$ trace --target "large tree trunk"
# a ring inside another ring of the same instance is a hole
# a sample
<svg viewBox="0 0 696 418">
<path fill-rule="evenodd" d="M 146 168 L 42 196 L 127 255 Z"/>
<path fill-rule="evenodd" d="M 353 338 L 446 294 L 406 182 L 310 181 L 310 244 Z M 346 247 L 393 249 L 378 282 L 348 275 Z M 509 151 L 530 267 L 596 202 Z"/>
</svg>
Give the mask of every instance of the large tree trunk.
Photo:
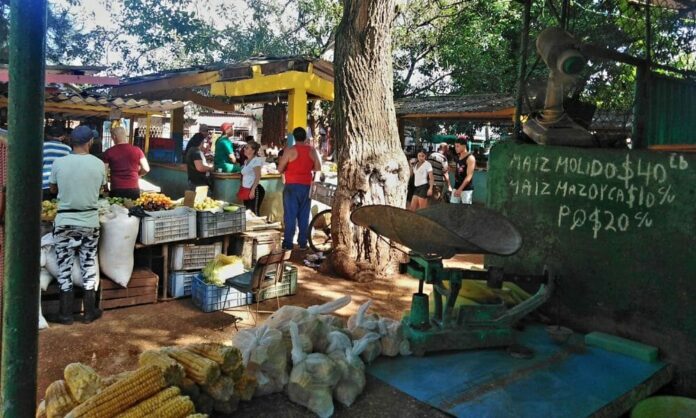
<svg viewBox="0 0 696 418">
<path fill-rule="evenodd" d="M 407 181 L 409 173 L 406 159 L 400 144 L 393 100 L 393 88 L 391 31 L 395 8 L 395 0 L 345 0 L 343 17 L 336 34 L 335 77 L 336 88 L 335 113 L 335 133 L 339 179 L 332 215 L 332 234 L 334 250 L 329 260 L 329 268 L 342 277 L 363 281 L 394 273 L 403 256 L 374 234 L 349 222 L 351 211 L 358 205 L 382 204 L 405 207 Z"/>
</svg>

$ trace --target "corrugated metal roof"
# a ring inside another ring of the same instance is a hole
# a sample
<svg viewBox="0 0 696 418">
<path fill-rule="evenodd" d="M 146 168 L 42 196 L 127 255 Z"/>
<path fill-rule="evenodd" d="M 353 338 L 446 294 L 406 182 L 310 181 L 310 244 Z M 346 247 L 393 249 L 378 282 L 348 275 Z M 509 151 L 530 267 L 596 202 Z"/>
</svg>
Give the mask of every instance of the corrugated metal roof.
<svg viewBox="0 0 696 418">
<path fill-rule="evenodd" d="M 46 92 L 45 97 L 45 107 L 47 113 L 59 113 L 81 115 L 101 115 L 108 114 L 112 110 L 120 110 L 125 114 L 134 114 L 157 113 L 183 107 L 184 101 L 160 100 L 149 101 L 151 100 L 127 98 L 98 96 L 82 93 L 59 91 Z M 0 107 L 6 107 L 9 99 L 7 92 L 0 92 Z"/>
<path fill-rule="evenodd" d="M 404 98 L 395 100 L 396 116 L 416 115 L 432 115 L 434 118 L 441 114 L 447 114 L 486 113 L 503 111 L 507 109 L 514 108 L 515 104 L 513 98 L 509 96 L 497 94 L 476 94 L 478 95 L 455 96 L 440 96 L 417 98 Z"/>
</svg>

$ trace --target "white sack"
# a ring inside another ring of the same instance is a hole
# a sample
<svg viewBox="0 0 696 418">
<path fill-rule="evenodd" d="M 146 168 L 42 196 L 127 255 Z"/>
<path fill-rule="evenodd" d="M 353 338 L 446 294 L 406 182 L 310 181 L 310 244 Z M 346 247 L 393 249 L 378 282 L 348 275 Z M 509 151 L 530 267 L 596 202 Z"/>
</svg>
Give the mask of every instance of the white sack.
<svg viewBox="0 0 696 418">
<path fill-rule="evenodd" d="M 127 209 L 119 205 L 111 205 L 110 210 L 100 217 L 101 226 L 98 256 L 102 271 L 110 279 L 121 286 L 126 287 L 132 275 L 134 263 L 134 249 L 139 230 L 140 218 L 129 216 Z"/>
<path fill-rule="evenodd" d="M 338 402 L 347 407 L 351 406 L 354 401 L 363 391 L 366 383 L 365 372 L 365 366 L 360 357 L 362 353 L 366 350 L 371 343 L 379 341 L 380 337 L 378 334 L 370 332 L 359 340 L 354 342 L 353 346 L 344 350 L 343 352 L 335 351 L 330 356 L 339 366 L 342 372 L 342 376 L 340 380 L 333 389 L 333 396 Z"/>
<path fill-rule="evenodd" d="M 42 313 L 41 302 L 41 291 L 46 291 L 48 286 L 53 279 L 49 272 L 43 267 L 40 272 L 40 287 L 39 298 L 38 311 L 39 309 L 38 316 L 38 329 L 44 329 L 49 328 L 49 325 Z"/>
</svg>

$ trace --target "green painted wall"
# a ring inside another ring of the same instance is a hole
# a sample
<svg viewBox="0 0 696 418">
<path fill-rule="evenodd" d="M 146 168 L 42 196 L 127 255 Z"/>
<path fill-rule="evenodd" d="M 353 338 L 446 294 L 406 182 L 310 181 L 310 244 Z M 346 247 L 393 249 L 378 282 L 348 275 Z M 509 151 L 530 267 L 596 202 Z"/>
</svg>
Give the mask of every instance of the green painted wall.
<svg viewBox="0 0 696 418">
<path fill-rule="evenodd" d="M 500 265 L 511 271 L 539 273 L 546 264 L 560 275 L 558 290 L 546 308 L 552 316 L 559 314 L 563 322 L 581 331 L 601 330 L 654 345 L 679 366 L 678 386 L 681 392 L 696 396 L 696 281 L 696 156 L 645 151 L 586 149 L 500 143 L 492 149 L 488 175 L 488 206 L 501 212 L 517 225 L 523 235 L 524 247 L 514 256 L 505 258 L 488 256 L 487 265 Z"/>
</svg>

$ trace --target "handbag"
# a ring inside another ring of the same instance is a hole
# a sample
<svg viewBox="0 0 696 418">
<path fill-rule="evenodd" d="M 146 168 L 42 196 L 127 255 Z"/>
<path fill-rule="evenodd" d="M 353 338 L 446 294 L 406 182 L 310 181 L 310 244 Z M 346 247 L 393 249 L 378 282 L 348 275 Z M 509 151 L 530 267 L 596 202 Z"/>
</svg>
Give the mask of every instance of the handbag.
<svg viewBox="0 0 696 418">
<path fill-rule="evenodd" d="M 250 196 L 251 188 L 240 187 L 240 188 L 237 194 L 237 198 L 242 201 L 246 201 L 251 199 Z"/>
</svg>

